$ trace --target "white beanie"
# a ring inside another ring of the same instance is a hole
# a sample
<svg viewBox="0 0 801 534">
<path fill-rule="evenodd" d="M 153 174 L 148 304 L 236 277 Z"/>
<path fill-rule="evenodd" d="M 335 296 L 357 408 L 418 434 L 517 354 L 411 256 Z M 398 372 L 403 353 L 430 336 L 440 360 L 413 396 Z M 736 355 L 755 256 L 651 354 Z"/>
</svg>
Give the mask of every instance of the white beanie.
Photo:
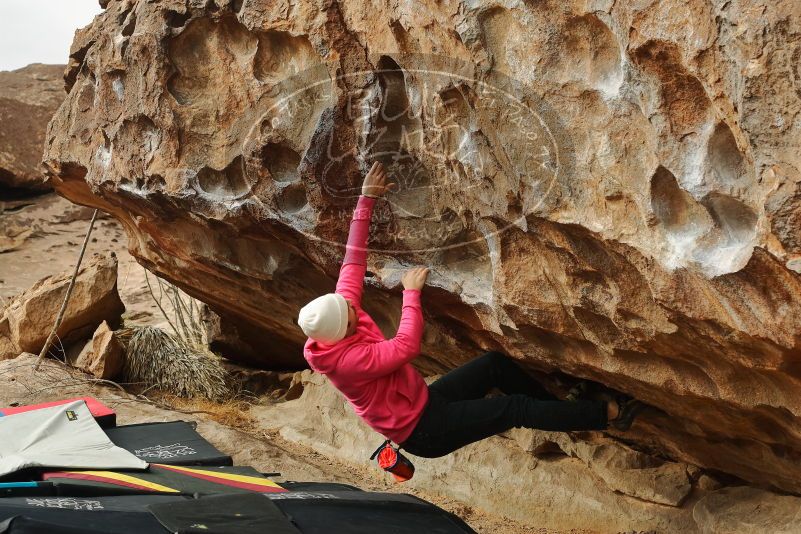
<svg viewBox="0 0 801 534">
<path fill-rule="evenodd" d="M 305 334 L 310 338 L 316 341 L 329 344 L 339 341 L 345 337 L 348 319 L 348 304 L 342 295 L 335 293 L 330 293 L 312 300 L 299 311 L 298 323 Z"/>
</svg>

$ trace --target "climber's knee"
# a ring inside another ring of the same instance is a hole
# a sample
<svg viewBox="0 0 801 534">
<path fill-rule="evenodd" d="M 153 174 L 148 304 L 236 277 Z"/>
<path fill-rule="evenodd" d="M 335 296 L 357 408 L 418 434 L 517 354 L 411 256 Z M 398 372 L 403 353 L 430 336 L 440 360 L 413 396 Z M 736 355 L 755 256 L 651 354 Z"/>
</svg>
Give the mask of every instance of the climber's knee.
<svg viewBox="0 0 801 534">
<path fill-rule="evenodd" d="M 492 366 L 504 365 L 509 359 L 507 355 L 501 352 L 497 351 L 489 351 L 482 356 L 482 358 L 487 360 Z"/>
</svg>

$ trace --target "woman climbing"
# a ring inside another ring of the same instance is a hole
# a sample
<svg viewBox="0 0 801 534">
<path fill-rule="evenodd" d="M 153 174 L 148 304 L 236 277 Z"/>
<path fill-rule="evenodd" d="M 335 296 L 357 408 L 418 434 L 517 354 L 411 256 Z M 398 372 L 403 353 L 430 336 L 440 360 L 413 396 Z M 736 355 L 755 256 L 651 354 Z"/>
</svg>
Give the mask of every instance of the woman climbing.
<svg viewBox="0 0 801 534">
<path fill-rule="evenodd" d="M 428 268 L 415 267 L 402 276 L 403 294 L 402 313 L 397 333 L 392 339 L 385 339 L 375 322 L 360 306 L 366 269 L 367 243 L 372 209 L 377 199 L 393 187 L 381 163 L 374 163 L 366 177 L 352 219 L 344 258 L 335 292 L 318 297 L 300 310 L 298 323 L 308 338 L 304 348 L 304 356 L 313 370 L 327 376 L 331 382 L 348 400 L 357 414 L 372 428 L 414 455 L 425 457 L 443 456 L 468 444 L 516 427 L 523 427 L 554 431 L 605 430 L 608 426 L 626 431 L 642 405 L 624 397 L 612 402 L 593 400 L 560 401 L 506 356 L 498 352 L 490 352 L 448 373 L 428 386 L 411 363 L 419 354 L 424 324 L 420 298 L 428 273 Z M 506 395 L 484 398 L 492 388 L 499 389 Z"/>
</svg>

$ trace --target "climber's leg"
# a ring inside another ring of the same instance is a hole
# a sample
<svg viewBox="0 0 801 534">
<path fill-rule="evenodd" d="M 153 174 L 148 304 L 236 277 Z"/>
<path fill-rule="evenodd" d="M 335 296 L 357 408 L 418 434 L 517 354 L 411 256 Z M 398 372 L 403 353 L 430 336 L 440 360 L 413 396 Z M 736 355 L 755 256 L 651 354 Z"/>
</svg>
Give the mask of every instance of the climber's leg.
<svg viewBox="0 0 801 534">
<path fill-rule="evenodd" d="M 451 401 L 434 391 L 431 395 L 429 404 L 415 430 L 402 447 L 412 454 L 425 457 L 437 457 L 447 454 L 468 444 L 516 427 L 524 427 L 552 431 L 606 430 L 607 426 L 607 403 L 603 401 L 564 401 L 538 400 L 526 395 L 518 394 L 471 400 Z"/>
<path fill-rule="evenodd" d="M 523 394 L 544 400 L 556 400 L 555 396 L 551 394 L 510 358 L 500 352 L 492 351 L 484 354 L 449 372 L 433 383 L 429 387 L 452 401 L 483 398 L 492 388 L 497 388 L 507 395 L 518 394 Z"/>
</svg>

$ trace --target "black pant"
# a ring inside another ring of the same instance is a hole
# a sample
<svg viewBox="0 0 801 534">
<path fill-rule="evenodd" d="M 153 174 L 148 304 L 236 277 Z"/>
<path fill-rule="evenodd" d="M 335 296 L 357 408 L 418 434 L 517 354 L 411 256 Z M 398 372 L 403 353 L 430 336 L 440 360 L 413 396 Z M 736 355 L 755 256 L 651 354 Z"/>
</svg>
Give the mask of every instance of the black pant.
<svg viewBox="0 0 801 534">
<path fill-rule="evenodd" d="M 429 386 L 429 401 L 413 432 L 401 447 L 413 455 L 432 458 L 443 456 L 466 445 L 516 427 L 524 427 L 555 431 L 604 430 L 607 426 L 607 403 L 603 401 L 560 401 L 546 390 L 512 360 L 498 352 L 489 352 L 442 376 Z M 494 387 L 499 389 L 506 395 L 483 398 Z"/>
</svg>

